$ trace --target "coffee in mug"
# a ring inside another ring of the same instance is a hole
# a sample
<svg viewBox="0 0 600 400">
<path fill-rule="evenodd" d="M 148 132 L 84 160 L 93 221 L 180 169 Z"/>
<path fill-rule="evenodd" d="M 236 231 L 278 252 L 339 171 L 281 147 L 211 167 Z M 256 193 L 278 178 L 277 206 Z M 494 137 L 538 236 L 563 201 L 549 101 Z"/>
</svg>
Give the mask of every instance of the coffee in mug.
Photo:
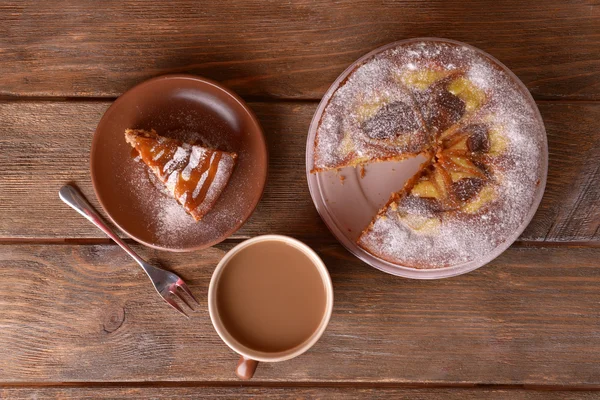
<svg viewBox="0 0 600 400">
<path fill-rule="evenodd" d="M 288 360 L 301 354 L 310 348 L 322 334 L 330 318 L 333 301 L 333 294 L 330 277 L 321 259 L 307 246 L 292 238 L 276 235 L 267 235 L 248 240 L 233 248 L 221 261 L 214 272 L 209 289 L 209 310 L 214 326 L 221 337 L 233 350 L 242 355 L 236 372 L 242 379 L 250 379 L 259 360 L 269 362 Z"/>
</svg>

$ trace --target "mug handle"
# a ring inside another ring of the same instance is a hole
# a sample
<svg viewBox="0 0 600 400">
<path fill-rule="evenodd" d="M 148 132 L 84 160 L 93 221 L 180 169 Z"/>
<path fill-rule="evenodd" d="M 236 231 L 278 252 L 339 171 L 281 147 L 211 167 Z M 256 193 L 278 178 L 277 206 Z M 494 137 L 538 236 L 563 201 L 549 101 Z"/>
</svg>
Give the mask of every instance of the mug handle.
<svg viewBox="0 0 600 400">
<path fill-rule="evenodd" d="M 254 374 L 259 362 L 255 360 L 241 356 L 239 360 L 235 371 L 237 376 L 241 379 L 247 380 L 252 378 Z"/>
</svg>

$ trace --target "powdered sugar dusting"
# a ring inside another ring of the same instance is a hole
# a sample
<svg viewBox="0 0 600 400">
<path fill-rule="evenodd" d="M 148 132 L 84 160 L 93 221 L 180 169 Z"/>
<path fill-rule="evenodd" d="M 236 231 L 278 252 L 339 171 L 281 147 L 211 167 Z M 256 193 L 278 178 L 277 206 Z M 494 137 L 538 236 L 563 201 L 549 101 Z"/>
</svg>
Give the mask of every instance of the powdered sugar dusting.
<svg viewBox="0 0 600 400">
<path fill-rule="evenodd" d="M 158 153 L 152 158 L 154 162 L 155 161 L 157 160 L 164 154 L 164 150 L 162 150 Z"/>
<path fill-rule="evenodd" d="M 182 147 L 178 147 L 175 153 L 172 158 L 165 165 L 162 172 L 166 174 L 170 173 L 172 171 L 188 159 L 190 153 L 189 149 Z"/>
<path fill-rule="evenodd" d="M 392 81 L 399 86 L 391 77 L 402 75 L 406 71 L 429 69 L 451 73 L 458 72 L 485 94 L 486 100 L 476 112 L 466 115 L 459 124 L 484 123 L 497 133 L 495 149 L 487 158 L 486 165 L 492 177 L 488 188 L 494 192 L 493 201 L 471 214 L 458 211 L 437 212 L 435 216 L 442 218 L 437 222 L 427 225 L 433 215 L 426 202 L 420 202 L 419 198 L 403 196 L 384 211 L 382 217 L 376 219 L 370 228 L 359 240 L 359 244 L 373 254 L 394 263 L 415 268 L 438 268 L 458 265 L 488 254 L 514 236 L 522 226 L 540 189 L 543 174 L 545 131 L 535 105 L 514 79 L 495 63 L 479 52 L 469 47 L 449 43 L 428 41 L 399 46 L 380 53 L 357 68 L 331 98 L 323 114 L 317 135 L 315 151 L 315 166 L 329 167 L 340 161 L 340 150 L 344 137 L 353 125 L 349 121 L 356 117 L 354 110 L 367 99 L 376 102 L 383 97 L 402 98 L 399 89 L 397 95 L 390 86 Z M 367 145 L 365 154 L 372 155 Z"/>
<path fill-rule="evenodd" d="M 209 169 L 207 169 L 207 170 L 203 172 L 198 181 L 198 183 L 192 194 L 192 197 L 195 198 L 198 196 L 207 178 L 209 173 Z M 212 162 L 214 158 L 214 153 L 209 162 L 212 164 Z"/>
<path fill-rule="evenodd" d="M 415 112 L 415 106 L 409 93 L 401 86 L 397 84 L 394 72 L 396 68 L 393 60 L 385 57 L 377 57 L 356 69 L 347 80 L 333 95 L 323 114 L 317 133 L 315 151 L 315 169 L 338 168 L 350 157 L 359 157 L 365 160 L 391 157 L 403 152 L 420 152 L 428 146 L 428 134 Z M 374 127 L 370 131 L 383 132 L 392 130 L 399 133 L 398 137 L 387 140 L 365 134 L 363 127 L 365 122 L 371 119 L 372 115 L 385 105 L 396 105 L 395 117 L 376 122 L 387 126 Z"/>
<path fill-rule="evenodd" d="M 222 233 L 242 220 L 241 213 L 243 209 L 240 205 L 231 207 L 224 207 L 224 202 L 236 204 L 239 200 L 231 195 L 236 189 L 240 191 L 245 182 L 232 176 L 233 169 L 235 163 L 233 158 L 226 154 L 222 155 L 217 171 L 205 198 L 196 210 L 206 214 L 201 221 L 196 222 L 175 199 L 173 194 L 176 183 L 186 169 L 191 170 L 199 165 L 201 159 L 205 157 L 208 150 L 199 146 L 191 146 L 180 147 L 189 154 L 189 158 L 178 159 L 177 165 L 178 169 L 173 170 L 168 176 L 166 184 L 162 183 L 150 169 L 143 162 L 136 163 L 136 170 L 131 172 L 130 186 L 137 199 L 138 206 L 144 210 L 146 228 L 156 236 L 156 242 L 160 242 L 164 246 L 179 246 L 184 242 L 194 239 L 194 235 L 219 237 Z M 187 192 L 179 200 L 184 203 Z"/>
<path fill-rule="evenodd" d="M 229 179 L 229 174 L 224 172 L 222 173 L 217 173 L 214 177 L 212 182 L 206 194 L 204 201 L 199 205 L 199 209 L 202 211 L 209 208 L 216 200 L 219 196 L 221 192 L 228 183 Z M 222 157 L 219 161 L 218 168 L 219 171 L 232 171 L 234 164 L 234 160 L 229 157 Z M 212 164 L 212 158 L 211 161 Z"/>
<path fill-rule="evenodd" d="M 183 170 L 181 175 L 184 180 L 189 180 L 192 170 L 196 168 L 199 164 L 201 159 L 202 161 L 206 156 L 207 150 L 200 146 L 193 146 L 188 163 Z"/>
<path fill-rule="evenodd" d="M 174 193 L 175 187 L 177 182 L 179 178 L 179 171 L 173 171 L 168 177 L 166 183 L 166 187 L 169 193 Z"/>
<path fill-rule="evenodd" d="M 159 242 L 165 245 L 173 245 L 178 243 L 185 237 L 187 232 L 191 229 L 193 230 L 196 224 L 194 220 L 183 208 L 167 190 L 166 186 L 141 162 L 134 167 L 136 167 L 129 182 L 130 188 L 135 196 L 136 202 L 131 206 L 145 210 L 143 216 L 146 218 L 138 222 L 144 224 L 144 228 L 156 235 L 154 242 Z M 175 171 L 169 176 L 177 177 L 177 171 Z"/>
<path fill-rule="evenodd" d="M 172 197 L 161 197 L 157 205 L 158 213 L 156 223 L 156 229 L 160 236 L 167 237 L 175 241 L 185 232 L 186 228 L 195 223 L 194 219 L 189 215 L 186 212 L 180 204 Z"/>
</svg>

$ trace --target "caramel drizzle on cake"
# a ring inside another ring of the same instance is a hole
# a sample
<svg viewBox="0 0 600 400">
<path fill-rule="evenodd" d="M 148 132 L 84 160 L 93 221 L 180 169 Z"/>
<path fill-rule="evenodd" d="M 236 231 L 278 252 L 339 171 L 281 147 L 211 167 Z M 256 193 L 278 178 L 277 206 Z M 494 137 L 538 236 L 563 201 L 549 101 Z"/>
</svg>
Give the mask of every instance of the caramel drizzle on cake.
<svg viewBox="0 0 600 400">
<path fill-rule="evenodd" d="M 394 194 L 356 241 L 360 246 L 375 256 L 394 263 L 415 268 L 439 268 L 470 261 L 477 255 L 491 250 L 516 229 L 532 201 L 541 170 L 540 157 L 544 131 L 536 117 L 536 112 L 512 79 L 495 63 L 471 48 L 445 42 L 426 41 L 405 46 L 401 45 L 374 56 L 355 68 L 329 99 L 318 126 L 315 138 L 314 172 L 387 160 L 397 160 L 423 154 L 428 160 L 401 191 Z"/>
<path fill-rule="evenodd" d="M 125 133 L 126 140 L 138 153 L 141 159 L 165 185 L 168 190 L 173 196 L 194 219 L 198 221 L 209 211 L 225 187 L 231 175 L 237 157 L 236 153 L 228 153 L 182 142 L 178 140 L 164 137 L 157 134 L 154 130 L 150 131 L 127 129 Z"/>
</svg>

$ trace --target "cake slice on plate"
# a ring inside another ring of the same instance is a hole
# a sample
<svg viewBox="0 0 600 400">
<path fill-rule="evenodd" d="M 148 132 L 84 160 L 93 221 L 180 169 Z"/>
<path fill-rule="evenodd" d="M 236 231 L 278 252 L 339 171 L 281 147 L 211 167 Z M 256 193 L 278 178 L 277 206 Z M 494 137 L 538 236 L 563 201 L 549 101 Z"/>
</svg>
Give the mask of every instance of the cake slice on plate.
<svg viewBox="0 0 600 400">
<path fill-rule="evenodd" d="M 236 153 L 231 153 L 182 142 L 178 140 L 158 135 L 155 130 L 148 131 L 128 128 L 125 132 L 125 139 L 139 154 L 141 159 L 165 185 L 168 191 L 196 221 L 200 221 L 207 212 L 211 209 L 227 185 L 233 171 L 237 157 Z"/>
</svg>

